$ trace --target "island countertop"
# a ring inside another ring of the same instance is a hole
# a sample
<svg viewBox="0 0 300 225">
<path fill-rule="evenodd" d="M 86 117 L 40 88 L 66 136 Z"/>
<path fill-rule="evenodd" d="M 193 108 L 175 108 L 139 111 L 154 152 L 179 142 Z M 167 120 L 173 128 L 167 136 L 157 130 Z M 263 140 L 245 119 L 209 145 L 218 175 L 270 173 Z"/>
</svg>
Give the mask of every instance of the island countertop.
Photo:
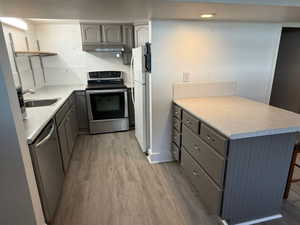
<svg viewBox="0 0 300 225">
<path fill-rule="evenodd" d="M 235 96 L 227 96 L 223 97 L 206 97 L 196 98 L 180 99 L 174 100 L 175 103 L 197 118 L 217 130 L 225 136 L 231 139 L 236 139 L 261 136 L 296 132 L 300 131 L 300 115 L 292 112 L 248 99 Z"/>
</svg>

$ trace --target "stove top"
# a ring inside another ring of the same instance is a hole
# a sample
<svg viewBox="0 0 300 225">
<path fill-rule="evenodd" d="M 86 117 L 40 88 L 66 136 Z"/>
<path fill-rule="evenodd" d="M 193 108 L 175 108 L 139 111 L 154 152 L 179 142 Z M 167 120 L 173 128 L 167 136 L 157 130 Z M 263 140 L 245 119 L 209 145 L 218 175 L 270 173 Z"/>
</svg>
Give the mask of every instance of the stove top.
<svg viewBox="0 0 300 225">
<path fill-rule="evenodd" d="M 94 84 L 90 83 L 89 83 L 86 88 L 86 90 L 97 90 L 104 89 L 102 90 L 111 89 L 122 89 L 127 88 L 123 83 L 121 84 L 109 84 L 93 83 Z"/>
<path fill-rule="evenodd" d="M 121 89 L 128 88 L 124 85 L 124 81 L 122 77 L 122 72 L 120 71 L 95 71 L 93 72 L 89 72 L 88 75 L 88 84 L 86 88 L 86 90 L 92 90 L 111 89 Z"/>
</svg>

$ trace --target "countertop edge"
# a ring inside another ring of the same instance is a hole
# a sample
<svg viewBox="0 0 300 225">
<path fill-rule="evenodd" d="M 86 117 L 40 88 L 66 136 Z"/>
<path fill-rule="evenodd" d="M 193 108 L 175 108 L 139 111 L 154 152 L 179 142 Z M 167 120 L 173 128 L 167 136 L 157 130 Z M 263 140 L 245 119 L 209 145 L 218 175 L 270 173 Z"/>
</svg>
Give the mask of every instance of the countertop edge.
<svg viewBox="0 0 300 225">
<path fill-rule="evenodd" d="M 27 136 L 27 144 L 30 145 L 34 142 L 39 135 L 49 122 L 50 120 L 54 118 L 55 115 L 63 105 L 66 101 L 74 92 L 79 91 L 83 91 L 83 90 L 78 88 L 71 91 L 70 92 L 60 103 L 55 106 L 55 111 L 54 109 L 53 113 L 49 114 L 49 116 L 32 134 L 33 135 Z"/>
<path fill-rule="evenodd" d="M 247 138 L 263 136 L 274 135 L 278 134 L 289 133 L 300 132 L 300 127 L 296 127 L 282 128 L 265 130 L 257 131 L 242 133 L 231 134 L 227 134 L 219 129 L 214 125 L 211 124 L 206 120 L 202 118 L 201 117 L 201 116 L 195 114 L 187 109 L 175 100 L 173 98 L 172 102 L 179 106 L 186 111 L 198 119 L 202 121 L 214 129 L 227 138 L 231 140 L 235 140 Z"/>
</svg>

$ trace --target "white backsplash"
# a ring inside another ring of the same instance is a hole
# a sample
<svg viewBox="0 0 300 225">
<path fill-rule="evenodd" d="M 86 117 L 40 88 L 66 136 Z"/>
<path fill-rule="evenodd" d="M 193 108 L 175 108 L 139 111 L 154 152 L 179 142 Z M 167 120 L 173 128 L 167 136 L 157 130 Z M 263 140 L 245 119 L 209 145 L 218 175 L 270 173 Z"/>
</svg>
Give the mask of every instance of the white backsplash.
<svg viewBox="0 0 300 225">
<path fill-rule="evenodd" d="M 57 56 L 45 57 L 44 61 L 47 85 L 57 85 L 80 84 L 85 84 L 87 80 L 87 74 L 89 71 L 102 70 L 118 70 L 123 71 L 125 75 L 125 80 L 128 76 L 130 66 L 124 65 L 121 58 L 117 58 L 111 53 L 91 53 L 82 51 L 81 32 L 79 23 L 75 23 L 57 24 L 53 23 L 41 24 L 37 24 L 35 27 L 37 36 L 40 42 L 41 50 L 55 52 L 59 53 Z"/>
</svg>

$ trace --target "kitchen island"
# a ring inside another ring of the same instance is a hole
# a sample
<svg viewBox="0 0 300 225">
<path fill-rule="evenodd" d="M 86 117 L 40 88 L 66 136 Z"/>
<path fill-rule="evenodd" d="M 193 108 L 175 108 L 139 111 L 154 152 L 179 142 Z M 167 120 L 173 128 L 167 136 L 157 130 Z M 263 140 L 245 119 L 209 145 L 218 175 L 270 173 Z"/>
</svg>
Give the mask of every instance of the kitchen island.
<svg viewBox="0 0 300 225">
<path fill-rule="evenodd" d="M 245 223 L 249 224 L 279 218 L 281 214 L 280 209 L 289 169 L 297 132 L 300 132 L 300 115 L 261 103 L 234 96 L 225 97 L 206 97 L 174 100 L 173 109 L 173 134 L 172 153 L 179 161 L 184 172 L 198 190 L 200 198 L 210 213 L 216 214 L 224 221 L 229 224 Z"/>
</svg>

